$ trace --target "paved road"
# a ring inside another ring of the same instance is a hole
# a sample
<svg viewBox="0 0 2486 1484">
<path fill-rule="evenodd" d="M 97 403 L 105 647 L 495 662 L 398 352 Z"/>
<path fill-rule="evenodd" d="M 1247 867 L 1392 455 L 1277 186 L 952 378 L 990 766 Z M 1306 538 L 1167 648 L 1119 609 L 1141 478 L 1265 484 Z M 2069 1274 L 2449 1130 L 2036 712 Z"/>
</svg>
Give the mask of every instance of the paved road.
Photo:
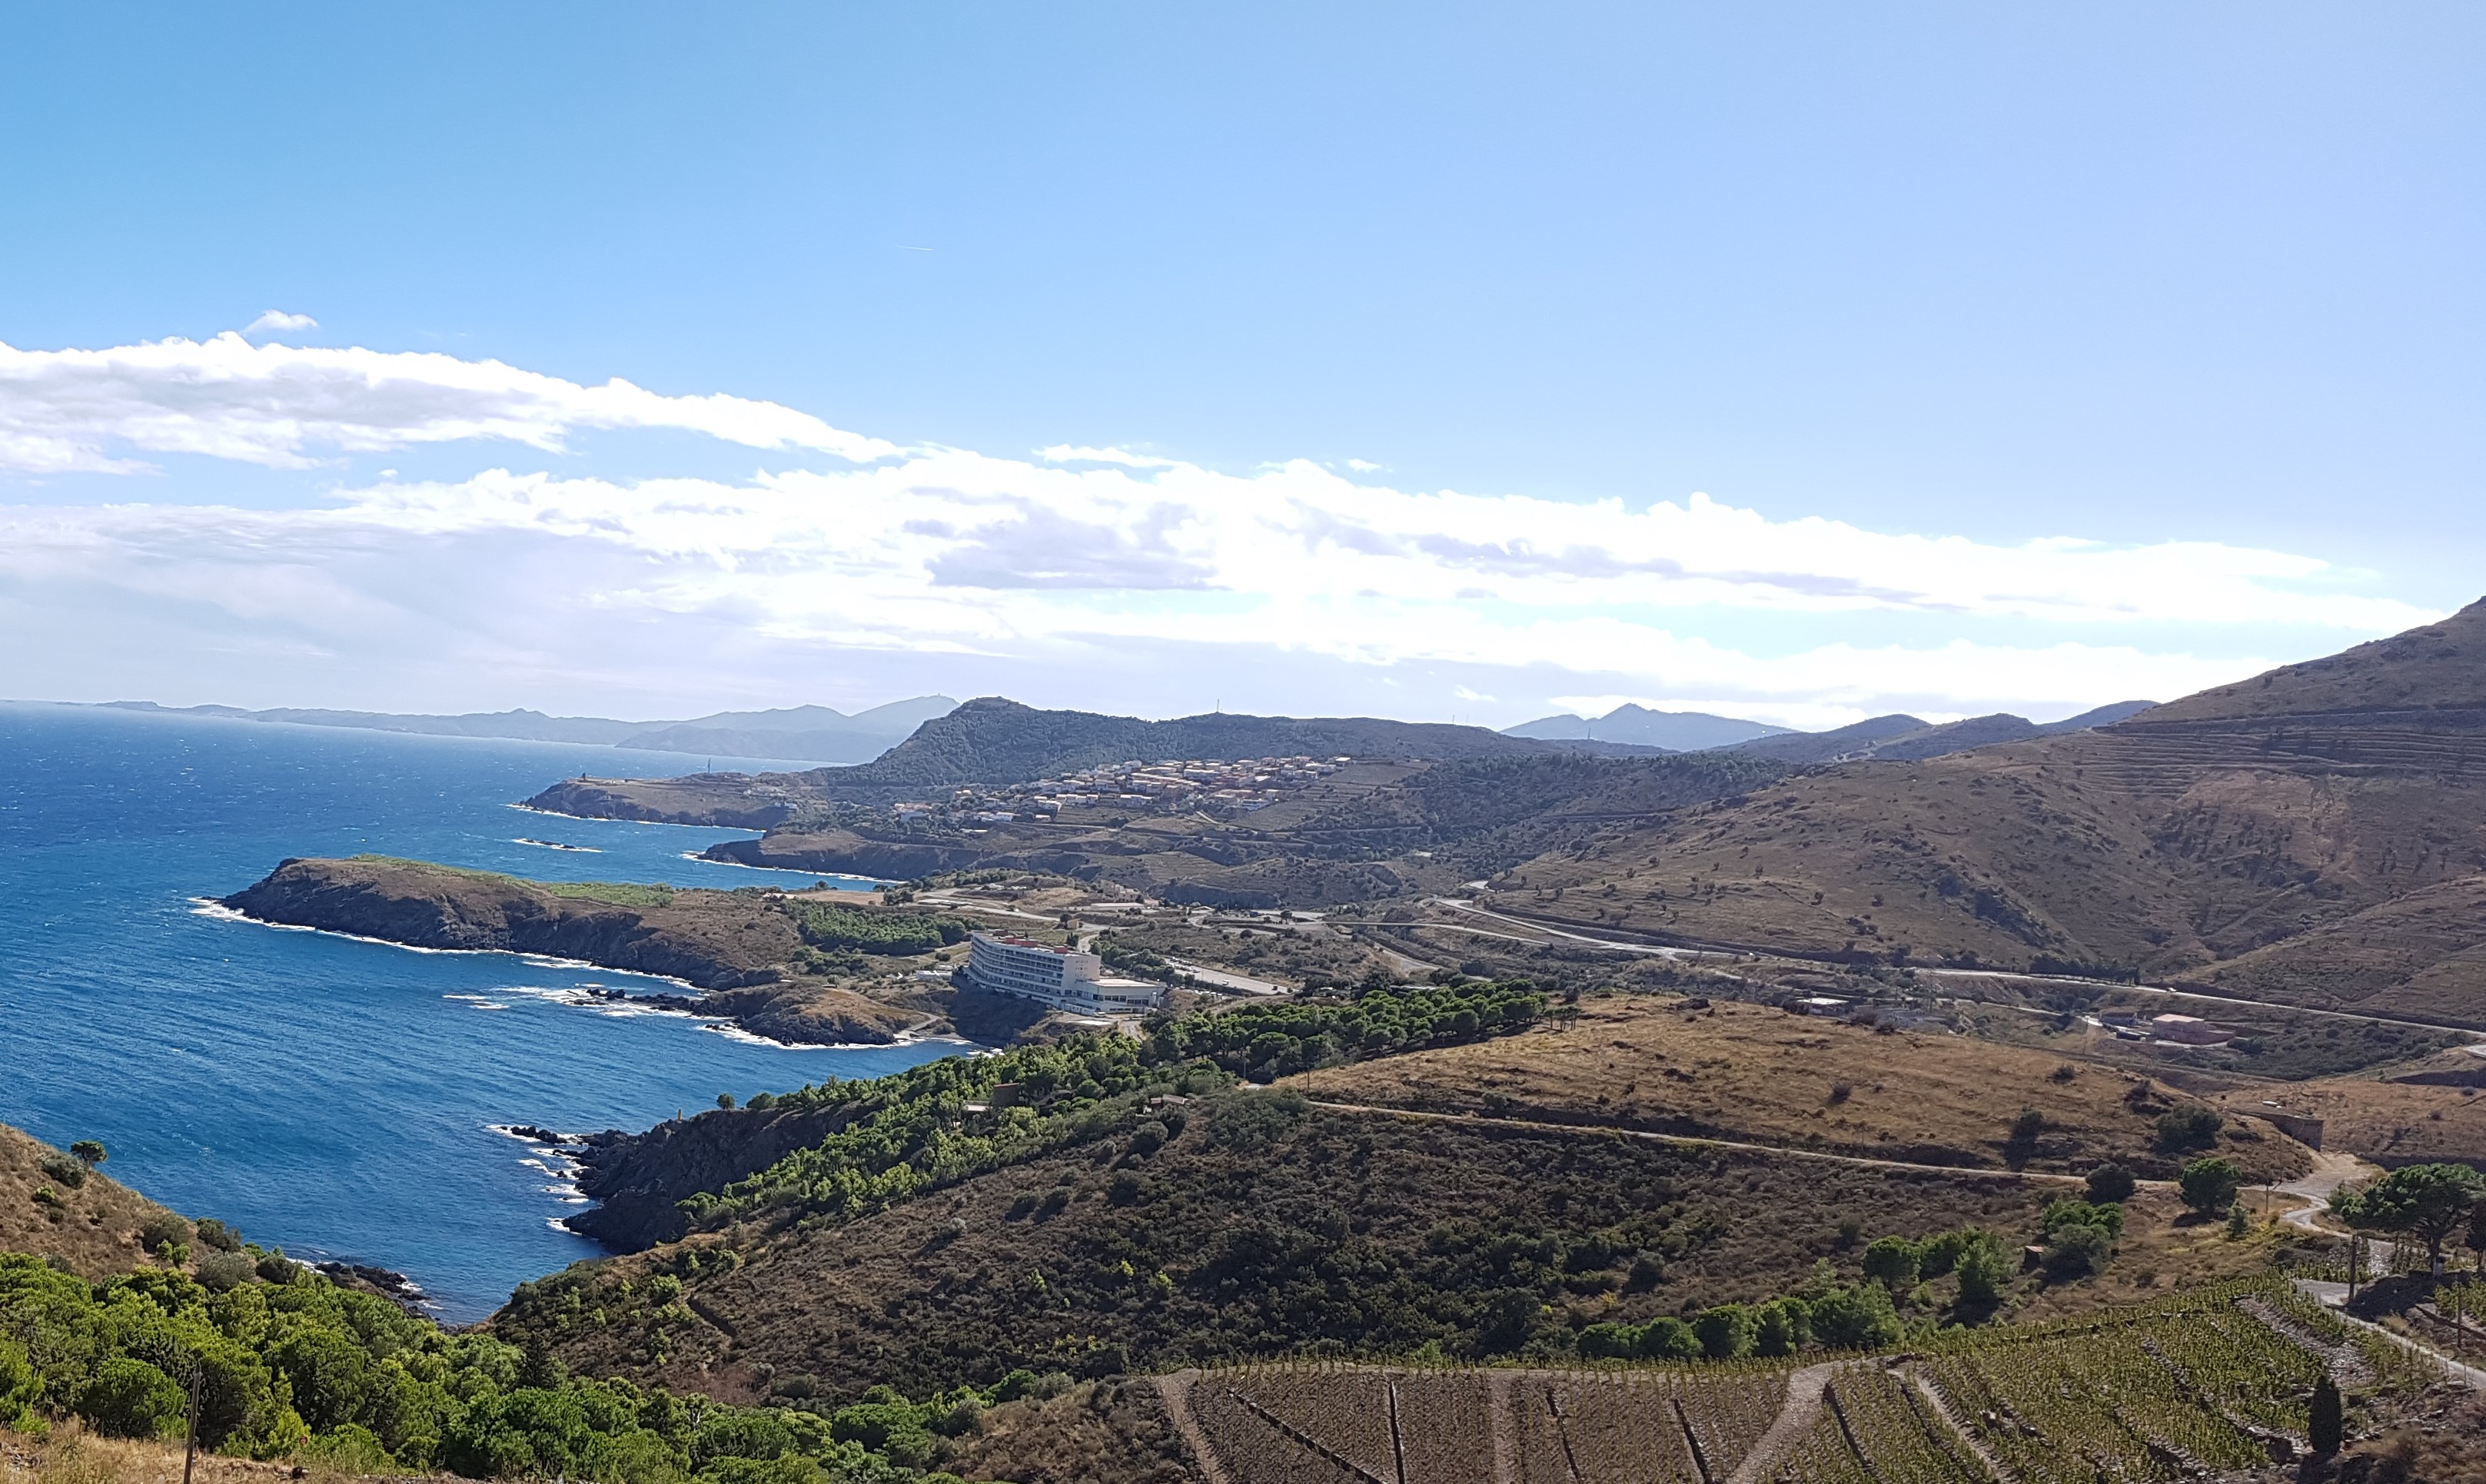
<svg viewBox="0 0 2486 1484">
<path fill-rule="evenodd" d="M 2027 982 L 2072 985 L 2128 991 L 2216 1005 L 2238 1006 L 2434 1031 L 2464 1033 L 2486 1042 L 2486 1031 L 2362 1012 L 2330 1009 L 2068 976 L 2052 976 L 1996 969 L 1956 969 L 1915 966 L 1920 976 L 1997 978 Z M 1619 952 L 1681 959 L 1706 957 L 1734 959 L 1772 958 L 1776 955 L 1744 950 L 1666 947 L 1603 939 L 1482 908 L 1464 898 L 1428 897 L 1426 905 L 1466 913 L 1528 928 L 1568 941 Z M 1787 959 L 1813 969 L 1822 966 L 1817 960 Z"/>
</svg>

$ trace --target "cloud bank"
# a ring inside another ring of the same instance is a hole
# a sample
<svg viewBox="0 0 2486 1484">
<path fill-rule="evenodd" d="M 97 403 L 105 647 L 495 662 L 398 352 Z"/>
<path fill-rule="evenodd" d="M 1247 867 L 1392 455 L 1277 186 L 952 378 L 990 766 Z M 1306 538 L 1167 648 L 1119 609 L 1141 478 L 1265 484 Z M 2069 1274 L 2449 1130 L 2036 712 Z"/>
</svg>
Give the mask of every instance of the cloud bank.
<svg viewBox="0 0 2486 1484">
<path fill-rule="evenodd" d="M 503 439 L 557 455 L 573 428 L 669 427 L 760 450 L 831 453 L 840 466 L 764 469 L 740 481 L 492 468 L 451 481 L 347 480 L 289 509 L 154 504 L 0 507 L 0 619 L 65 605 L 173 628 L 218 652 L 384 669 L 414 648 L 483 678 L 467 704 L 541 703 L 547 676 L 574 686 L 628 667 L 608 642 L 628 633 L 640 664 L 692 688 L 722 682 L 721 653 L 776 689 L 725 699 L 812 699 L 894 657 L 918 657 L 929 683 L 974 689 L 943 673 L 1032 676 L 1125 697 L 1138 675 L 1219 675 L 1284 709 L 1290 672 L 1388 713 L 1441 715 L 1437 701 L 1622 695 L 1822 726 L 1883 710 L 2065 712 L 2107 701 L 2186 693 L 2316 649 L 2426 621 L 2429 611 L 2363 592 L 2314 556 L 2199 542 L 2120 546 L 2064 536 L 2005 544 L 1769 516 L 1699 495 L 1644 506 L 1398 490 L 1296 461 L 1239 476 L 1125 451 L 1061 446 L 1025 458 L 885 444 L 771 402 L 651 394 L 619 379 L 597 387 L 446 355 L 257 346 L 233 335 L 93 351 L 0 352 L 0 459 L 25 471 L 134 471 L 128 451 L 182 452 L 281 469 L 417 444 Z M 2287 645 L 2257 657 L 2195 654 L 2168 634 L 2280 635 Z M 1896 622 L 1924 642 L 1865 642 L 1860 626 Z"/>
<path fill-rule="evenodd" d="M 23 351 L 0 343 L 0 468 L 36 473 L 138 473 L 150 467 L 111 450 L 197 454 L 278 468 L 308 467 L 307 449 L 369 452 L 463 440 L 505 439 L 555 453 L 577 428 L 668 428 L 687 430 L 758 449 L 806 449 L 861 460 L 887 456 L 895 447 L 830 427 L 820 420 L 777 404 L 726 396 L 665 397 L 618 379 L 591 387 L 488 361 L 465 361 L 444 354 L 257 344 L 228 331 L 203 343 L 179 339 L 96 350 Z M 252 327 L 296 328 L 293 316 L 270 311 Z"/>
</svg>

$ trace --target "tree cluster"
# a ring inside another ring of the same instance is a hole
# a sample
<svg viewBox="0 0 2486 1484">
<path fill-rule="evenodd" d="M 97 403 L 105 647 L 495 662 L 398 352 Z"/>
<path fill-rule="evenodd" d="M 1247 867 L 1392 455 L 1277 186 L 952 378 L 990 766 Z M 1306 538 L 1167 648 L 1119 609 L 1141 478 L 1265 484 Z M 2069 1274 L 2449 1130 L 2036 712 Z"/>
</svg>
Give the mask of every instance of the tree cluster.
<svg viewBox="0 0 2486 1484">
<path fill-rule="evenodd" d="M 180 1437 L 195 1388 L 202 1446 L 241 1457 L 308 1459 L 349 1472 L 443 1470 L 477 1478 L 566 1476 L 636 1484 L 928 1484 L 951 1476 L 924 1471 L 941 1450 L 936 1438 L 993 1396 L 967 1388 L 916 1405 L 886 1391 L 829 1415 L 728 1406 L 611 1381 L 572 1378 L 548 1359 L 476 1332 L 453 1335 L 373 1296 L 340 1288 L 276 1256 L 248 1250 L 281 1280 L 248 1279 L 216 1292 L 176 1272 L 152 1269 L 94 1285 L 25 1255 L 0 1255 L 0 1425 L 41 1430 L 52 1416 L 72 1415 L 111 1437 Z"/>
</svg>

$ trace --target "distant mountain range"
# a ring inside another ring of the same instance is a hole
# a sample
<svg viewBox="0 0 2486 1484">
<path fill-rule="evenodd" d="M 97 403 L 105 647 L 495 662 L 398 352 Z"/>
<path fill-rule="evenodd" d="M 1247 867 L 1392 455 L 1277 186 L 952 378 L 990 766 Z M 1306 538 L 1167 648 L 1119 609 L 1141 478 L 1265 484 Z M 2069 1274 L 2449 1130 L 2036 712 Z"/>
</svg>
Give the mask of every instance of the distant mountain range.
<svg viewBox="0 0 2486 1484">
<path fill-rule="evenodd" d="M 841 783 L 916 785 L 1017 780 L 1124 759 L 1224 758 L 1299 754 L 1398 756 L 1422 761 L 1559 751 L 1613 757 L 1728 749 L 1790 764 L 1892 757 L 1921 759 L 1992 743 L 2022 740 L 2112 724 L 2151 704 L 2125 701 L 2043 726 L 2004 713 L 1939 725 L 1902 714 L 1812 734 L 1698 712 L 1663 712 L 1627 704 L 1590 722 L 1574 716 L 1550 717 L 1497 732 L 1474 727 L 1354 718 L 1305 719 L 1219 713 L 1158 722 L 1074 711 L 1040 710 L 997 697 L 962 703 L 937 695 L 892 702 L 849 715 L 822 705 L 718 713 L 691 720 L 636 722 L 592 717 L 558 717 L 529 709 L 452 715 L 404 714 L 313 708 L 167 707 L 152 701 L 105 702 L 110 709 L 421 734 L 577 743 L 709 757 L 772 758 L 853 768 Z"/>
<path fill-rule="evenodd" d="M 313 708 L 246 709 L 220 705 L 166 707 L 151 701 L 110 701 L 110 709 L 421 734 L 607 745 L 626 749 L 714 756 L 761 757 L 837 764 L 866 763 L 903 741 L 925 721 L 947 715 L 958 704 L 948 697 L 928 696 L 885 704 L 848 715 L 818 704 L 761 711 L 724 712 L 686 721 L 627 721 L 589 717 L 556 717 L 529 709 L 453 715 L 401 714 Z"/>
<path fill-rule="evenodd" d="M 1503 729 L 1505 735 L 1542 740 L 1585 739 L 1657 747 L 1675 752 L 1708 750 L 1786 732 L 1788 728 L 1699 712 L 1669 712 L 1627 703 L 1592 720 L 1567 713 L 1539 719 Z"/>
<path fill-rule="evenodd" d="M 1810 733 L 1706 713 L 1653 710 L 1628 703 L 1593 720 L 1568 714 L 1545 718 L 1505 729 L 1504 735 L 1540 740 L 1593 739 L 1600 744 L 1634 744 L 1675 752 L 1727 749 L 1796 764 L 1885 758 L 1921 759 L 1994 743 L 2017 741 L 2111 725 L 2146 709 L 2155 702 L 2137 701 L 2112 703 L 2058 722 L 2038 725 L 2005 712 L 1938 725 L 1903 713 L 1878 717 L 1828 731 Z"/>
</svg>

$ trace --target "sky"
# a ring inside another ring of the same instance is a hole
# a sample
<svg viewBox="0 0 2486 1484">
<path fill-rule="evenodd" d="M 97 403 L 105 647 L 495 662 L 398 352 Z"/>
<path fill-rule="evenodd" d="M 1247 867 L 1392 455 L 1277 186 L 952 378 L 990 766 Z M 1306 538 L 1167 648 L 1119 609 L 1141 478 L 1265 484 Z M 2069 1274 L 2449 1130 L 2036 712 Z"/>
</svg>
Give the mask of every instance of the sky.
<svg viewBox="0 0 2486 1484">
<path fill-rule="evenodd" d="M 2486 430 L 2486 12 L 2460 5 L 918 5 L 13 7 L 0 24 L 0 697 L 664 716 L 807 702 L 855 708 L 931 691 L 1164 717 L 1214 709 L 1509 723 L 1633 701 L 1819 728 L 1889 711 L 2058 717 L 2118 699 L 2167 698 L 2427 621 L 2479 596 Z"/>
</svg>

